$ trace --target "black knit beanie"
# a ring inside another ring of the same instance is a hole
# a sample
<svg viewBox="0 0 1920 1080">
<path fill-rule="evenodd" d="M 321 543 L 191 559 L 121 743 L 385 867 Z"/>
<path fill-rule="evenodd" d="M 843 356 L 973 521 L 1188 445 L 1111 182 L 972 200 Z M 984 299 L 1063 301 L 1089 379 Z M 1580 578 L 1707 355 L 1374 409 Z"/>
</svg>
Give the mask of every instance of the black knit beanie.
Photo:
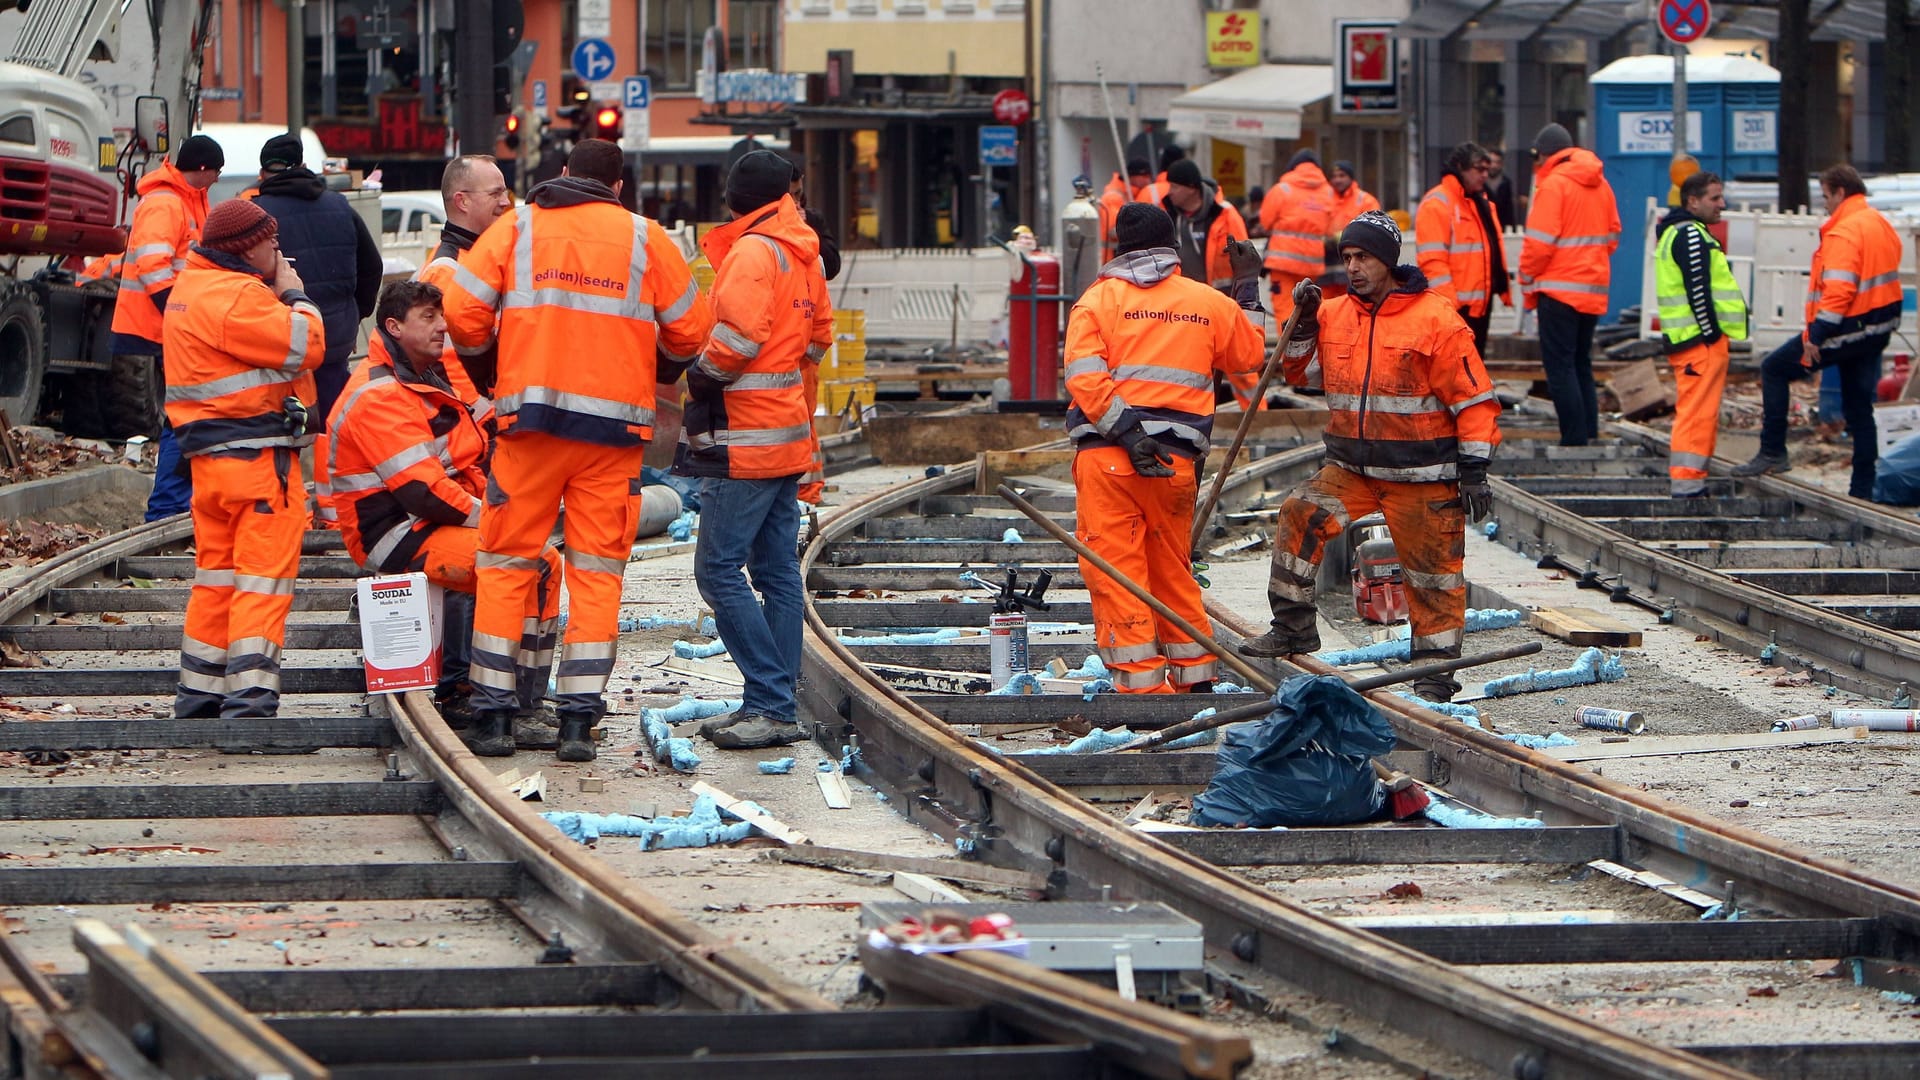
<svg viewBox="0 0 1920 1080">
<path fill-rule="evenodd" d="M 1154 248 L 1172 248 L 1175 244 L 1175 230 L 1170 216 L 1160 207 L 1144 203 L 1129 203 L 1121 208 L 1116 220 L 1115 231 L 1115 254 L 1123 255 L 1138 250 Z"/>
<path fill-rule="evenodd" d="M 725 203 L 735 214 L 744 215 L 776 201 L 789 192 L 794 170 L 790 161 L 778 153 L 765 149 L 753 151 L 741 157 L 728 174 L 725 191 Z"/>
<path fill-rule="evenodd" d="M 1391 217 L 1381 211 L 1370 210 L 1354 218 L 1341 233 L 1339 244 L 1342 251 L 1349 247 L 1357 247 L 1378 259 L 1389 268 L 1399 265 L 1402 248 L 1402 233 Z"/>
<path fill-rule="evenodd" d="M 1171 164 L 1167 171 L 1167 180 L 1169 184 L 1178 184 L 1194 188 L 1201 188 L 1204 182 L 1199 166 L 1191 158 L 1183 158 Z"/>
</svg>

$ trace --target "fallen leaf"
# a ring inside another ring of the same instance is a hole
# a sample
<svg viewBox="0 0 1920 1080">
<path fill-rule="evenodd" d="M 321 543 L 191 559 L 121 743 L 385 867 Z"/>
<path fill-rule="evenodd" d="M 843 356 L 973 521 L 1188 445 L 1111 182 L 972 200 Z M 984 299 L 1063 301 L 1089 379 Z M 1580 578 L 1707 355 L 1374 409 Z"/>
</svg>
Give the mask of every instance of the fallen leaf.
<svg viewBox="0 0 1920 1080">
<path fill-rule="evenodd" d="M 1402 882 L 1387 889 L 1385 893 L 1387 897 L 1398 899 L 1415 899 L 1424 897 L 1424 892 L 1418 884 L 1411 882 Z"/>
<path fill-rule="evenodd" d="M 1759 998 L 1771 998 L 1779 996 L 1776 988 L 1770 985 L 1764 986 L 1752 987 L 1747 990 L 1747 996 Z"/>
</svg>

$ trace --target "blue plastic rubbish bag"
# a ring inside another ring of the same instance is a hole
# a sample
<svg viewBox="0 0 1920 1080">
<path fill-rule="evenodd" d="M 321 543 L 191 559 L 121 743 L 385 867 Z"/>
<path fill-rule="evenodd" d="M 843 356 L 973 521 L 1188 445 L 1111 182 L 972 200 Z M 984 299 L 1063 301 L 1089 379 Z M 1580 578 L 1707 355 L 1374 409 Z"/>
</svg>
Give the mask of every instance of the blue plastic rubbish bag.
<svg viewBox="0 0 1920 1080">
<path fill-rule="evenodd" d="M 1191 821 L 1194 825 L 1248 827 L 1343 825 L 1373 819 L 1381 812 L 1386 795 L 1371 769 L 1370 758 L 1391 751 L 1397 738 L 1382 714 L 1338 677 L 1298 675 L 1284 680 L 1274 697 L 1274 711 L 1263 719 L 1230 726 L 1224 737 L 1216 771 L 1207 789 L 1194 799 Z"/>
<path fill-rule="evenodd" d="M 1876 503 L 1895 506 L 1920 506 L 1920 434 L 1903 439 L 1878 458 L 1872 500 Z"/>
</svg>

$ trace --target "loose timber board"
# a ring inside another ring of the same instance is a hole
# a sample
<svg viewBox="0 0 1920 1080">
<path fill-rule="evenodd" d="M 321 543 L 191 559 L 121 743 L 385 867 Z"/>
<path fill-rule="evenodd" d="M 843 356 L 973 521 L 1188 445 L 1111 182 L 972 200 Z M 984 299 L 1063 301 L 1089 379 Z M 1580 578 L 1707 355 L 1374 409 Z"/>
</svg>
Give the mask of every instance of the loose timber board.
<svg viewBox="0 0 1920 1080">
<path fill-rule="evenodd" d="M 1579 646 L 1640 647 L 1642 643 L 1641 631 L 1602 613 L 1583 607 L 1543 608 L 1528 613 L 1528 625 L 1558 639 Z"/>
</svg>

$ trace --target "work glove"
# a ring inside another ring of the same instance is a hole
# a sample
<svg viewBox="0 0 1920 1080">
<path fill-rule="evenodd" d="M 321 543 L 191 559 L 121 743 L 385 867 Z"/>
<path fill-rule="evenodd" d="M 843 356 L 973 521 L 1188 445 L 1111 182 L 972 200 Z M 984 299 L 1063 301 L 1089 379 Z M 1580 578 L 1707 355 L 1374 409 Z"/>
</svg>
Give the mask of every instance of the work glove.
<svg viewBox="0 0 1920 1080">
<path fill-rule="evenodd" d="M 1247 240 L 1229 239 L 1226 245 L 1226 252 L 1234 280 L 1256 279 L 1262 271 L 1264 262 L 1262 255 L 1256 246 Z"/>
<path fill-rule="evenodd" d="M 1304 278 L 1295 285 L 1292 294 L 1292 299 L 1295 308 L 1300 311 L 1300 321 L 1304 323 L 1314 319 L 1322 298 L 1322 292 L 1317 283 L 1311 278 Z"/>
<path fill-rule="evenodd" d="M 1487 477 L 1487 462 L 1476 459 L 1464 459 L 1459 464 L 1459 491 L 1468 522 L 1477 523 L 1487 518 L 1493 510 L 1493 496 Z"/>
<path fill-rule="evenodd" d="M 1130 435 L 1123 438 L 1130 462 L 1138 476 L 1145 478 L 1172 478 L 1175 474 L 1172 465 L 1172 455 L 1160 443 L 1136 428 Z"/>
<path fill-rule="evenodd" d="M 307 409 L 303 401 L 296 396 L 289 395 L 284 397 L 282 401 L 284 422 L 289 435 L 298 436 L 308 433 L 309 418 Z"/>
</svg>

